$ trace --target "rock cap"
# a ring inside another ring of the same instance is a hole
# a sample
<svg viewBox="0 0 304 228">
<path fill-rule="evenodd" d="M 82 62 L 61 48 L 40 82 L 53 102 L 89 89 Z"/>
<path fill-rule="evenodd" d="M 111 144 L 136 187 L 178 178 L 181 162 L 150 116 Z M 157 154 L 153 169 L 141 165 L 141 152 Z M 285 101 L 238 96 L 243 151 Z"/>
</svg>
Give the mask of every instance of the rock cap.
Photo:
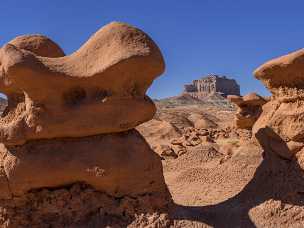
<svg viewBox="0 0 304 228">
<path fill-rule="evenodd" d="M 125 131 L 133 128 L 142 123 L 152 119 L 156 110 L 154 103 L 145 94 L 154 79 L 163 73 L 165 64 L 160 50 L 150 37 L 142 31 L 125 23 L 114 22 L 105 26 L 95 33 L 81 48 L 70 55 L 58 57 L 64 55 L 59 46 L 45 36 L 37 35 L 22 36 L 17 38 L 0 48 L 0 91 L 6 94 L 8 98 L 8 106 L 0 120 L 0 142 L 9 145 L 20 145 L 29 140 L 68 137 L 82 137 L 104 133 L 111 133 Z"/>
<path fill-rule="evenodd" d="M 254 71 L 254 75 L 257 79 L 261 80 L 264 85 L 274 94 L 278 89 L 283 88 L 293 88 L 304 89 L 304 48 L 299 50 L 291 53 L 281 57 L 276 58 L 267 62 L 258 68 Z"/>
</svg>

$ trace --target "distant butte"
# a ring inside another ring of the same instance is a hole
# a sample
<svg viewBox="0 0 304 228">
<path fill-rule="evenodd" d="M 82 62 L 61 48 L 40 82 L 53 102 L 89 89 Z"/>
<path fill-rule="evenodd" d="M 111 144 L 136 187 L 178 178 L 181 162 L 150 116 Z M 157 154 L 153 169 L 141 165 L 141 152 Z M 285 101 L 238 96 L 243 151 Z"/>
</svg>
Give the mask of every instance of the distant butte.
<svg viewBox="0 0 304 228">
<path fill-rule="evenodd" d="M 193 81 L 192 84 L 188 84 L 184 85 L 184 90 L 183 94 L 186 94 L 191 96 L 194 98 L 200 99 L 210 95 L 216 94 L 216 93 L 226 97 L 229 95 L 235 95 L 239 96 L 240 94 L 240 87 L 236 81 L 237 80 L 227 78 L 226 76 L 221 76 L 214 74 L 210 74 L 206 76 L 205 76 L 200 79 L 196 80 Z"/>
</svg>

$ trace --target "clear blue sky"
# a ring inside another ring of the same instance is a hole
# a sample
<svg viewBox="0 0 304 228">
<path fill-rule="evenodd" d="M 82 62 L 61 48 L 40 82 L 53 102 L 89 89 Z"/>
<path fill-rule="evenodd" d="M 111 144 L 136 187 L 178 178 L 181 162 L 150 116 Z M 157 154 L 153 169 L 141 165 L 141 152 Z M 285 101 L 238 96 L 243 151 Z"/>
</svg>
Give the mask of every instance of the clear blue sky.
<svg viewBox="0 0 304 228">
<path fill-rule="evenodd" d="M 18 35 L 36 33 L 47 35 L 61 45 L 66 53 L 71 53 L 80 47 L 89 37 L 93 33 L 102 26 L 112 21 L 120 21 L 129 23 L 144 30 L 154 39 L 161 49 L 164 55 L 166 63 L 166 73 L 157 79 L 149 90 L 149 95 L 154 98 L 172 96 L 181 92 L 183 84 L 187 83 L 205 74 L 212 73 L 223 74 L 235 78 L 241 86 L 242 95 L 254 90 L 264 95 L 268 93 L 263 85 L 252 77 L 252 71 L 263 62 L 274 57 L 296 50 L 304 46 L 304 0 L 181 0 L 86 0 L 2 0 L 0 6 L 0 46 Z"/>
</svg>

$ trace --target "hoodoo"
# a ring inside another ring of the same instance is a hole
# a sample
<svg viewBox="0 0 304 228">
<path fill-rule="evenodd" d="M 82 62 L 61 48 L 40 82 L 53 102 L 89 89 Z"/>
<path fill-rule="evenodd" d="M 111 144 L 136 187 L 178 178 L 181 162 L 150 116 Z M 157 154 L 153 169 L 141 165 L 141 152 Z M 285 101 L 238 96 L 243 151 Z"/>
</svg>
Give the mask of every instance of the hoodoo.
<svg viewBox="0 0 304 228">
<path fill-rule="evenodd" d="M 217 93 L 225 97 L 228 95 L 240 95 L 240 87 L 234 79 L 230 79 L 225 76 L 221 76 L 213 74 L 211 74 L 196 80 L 195 80 L 190 84 L 184 85 L 184 90 L 183 94 L 189 95 L 194 98 L 200 99 L 210 95 L 216 94 Z"/>
<path fill-rule="evenodd" d="M 280 156 L 286 158 L 290 158 L 304 147 L 304 134 L 303 130 L 304 122 L 303 123 L 304 115 L 303 101 L 304 93 L 304 49 L 302 49 L 297 51 L 270 61 L 258 68 L 254 73 L 256 78 L 262 81 L 263 84 L 269 89 L 272 94 L 271 100 L 263 106 L 262 114 L 253 127 L 253 131 L 267 147 L 271 150 L 275 152 Z"/>
<path fill-rule="evenodd" d="M 256 121 L 259 117 L 262 111 L 262 107 L 267 101 L 262 97 L 255 93 L 250 93 L 242 97 L 234 95 L 230 95 L 227 97 L 229 101 L 235 104 L 238 108 L 238 109 L 235 116 L 235 124 L 237 128 L 251 130 L 252 127 Z"/>
<path fill-rule="evenodd" d="M 127 24 L 115 22 L 105 26 L 97 32 L 76 52 L 66 56 L 58 45 L 48 38 L 40 35 L 30 35 L 18 37 L 2 47 L 0 51 L 1 72 L 0 90 L 8 96 L 8 105 L 0 121 L 0 163 L 0 197 L 1 219 L 1 226 L 14 227 L 24 227 L 48 225 L 56 227 L 69 226 L 87 227 L 94 219 L 96 227 L 102 227 L 121 215 L 126 221 L 137 213 L 163 210 L 171 199 L 164 181 L 161 161 L 134 127 L 152 118 L 156 110 L 152 101 L 145 93 L 155 78 L 163 73 L 165 65 L 161 52 L 155 43 L 142 31 Z"/>
</svg>

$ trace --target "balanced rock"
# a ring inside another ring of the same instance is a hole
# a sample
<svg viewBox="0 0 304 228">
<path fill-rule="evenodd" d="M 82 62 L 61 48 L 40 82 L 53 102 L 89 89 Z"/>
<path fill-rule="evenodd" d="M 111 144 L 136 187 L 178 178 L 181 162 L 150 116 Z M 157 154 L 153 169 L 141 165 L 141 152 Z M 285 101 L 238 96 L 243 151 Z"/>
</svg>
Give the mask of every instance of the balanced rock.
<svg viewBox="0 0 304 228">
<path fill-rule="evenodd" d="M 1 120 L 0 131 L 0 141 L 10 145 L 20 145 L 29 140 L 68 137 L 80 137 L 99 134 L 125 131 L 151 119 L 155 113 L 156 109 L 154 104 L 145 94 L 152 81 L 164 71 L 164 61 L 159 49 L 153 41 L 142 31 L 126 24 L 120 23 L 111 23 L 98 31 L 78 50 L 70 55 L 58 58 L 52 58 L 43 56 L 62 56 L 59 47 L 49 39 L 35 35 L 18 38 L 3 46 L 0 51 L 1 73 L 0 90 L 8 96 L 8 105 Z M 50 54 L 44 52 L 48 49 Z"/>
<path fill-rule="evenodd" d="M 235 116 L 235 124 L 237 128 L 244 129 L 251 129 L 254 124 L 259 117 L 262 111 L 262 107 L 267 101 L 262 97 L 255 93 L 250 93 L 242 97 L 234 95 L 230 95 L 227 97 L 229 101 L 237 105 L 238 109 Z"/>
<path fill-rule="evenodd" d="M 256 122 L 253 128 L 253 134 L 260 134 L 259 138 L 264 138 L 265 142 L 274 137 L 278 138 L 276 141 L 276 146 L 268 145 L 272 151 L 282 155 L 282 148 L 285 148 L 284 157 L 291 157 L 288 153 L 293 154 L 303 148 L 304 138 L 304 105 L 304 49 L 300 50 L 270 61 L 258 68 L 254 73 L 255 77 L 260 80 L 269 89 L 272 94 L 271 100 L 263 106 L 263 111 L 260 117 Z"/>
</svg>

